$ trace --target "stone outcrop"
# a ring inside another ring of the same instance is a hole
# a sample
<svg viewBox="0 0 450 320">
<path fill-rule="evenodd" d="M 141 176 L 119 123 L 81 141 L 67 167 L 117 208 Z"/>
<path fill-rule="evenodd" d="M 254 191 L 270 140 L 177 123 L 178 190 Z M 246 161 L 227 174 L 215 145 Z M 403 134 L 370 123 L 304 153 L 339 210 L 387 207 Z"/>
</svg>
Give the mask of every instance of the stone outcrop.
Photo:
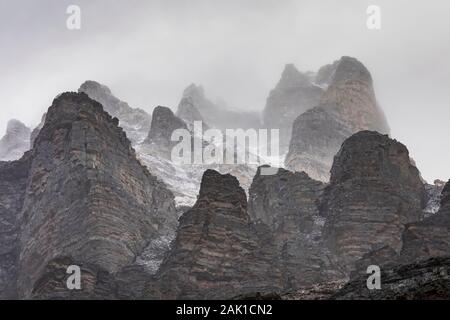
<svg viewBox="0 0 450 320">
<path fill-rule="evenodd" d="M 151 124 L 151 116 L 143 110 L 138 108 L 131 108 L 127 103 L 120 100 L 112 94 L 111 90 L 106 86 L 94 81 L 85 81 L 80 87 L 78 91 L 85 93 L 92 99 L 98 101 L 110 115 L 119 119 L 120 125 L 125 131 L 132 144 L 135 145 L 142 142 L 149 132 Z"/>
<path fill-rule="evenodd" d="M 177 217 L 172 193 L 139 163 L 130 142 L 118 124 L 118 120 L 104 111 L 101 105 L 83 93 L 64 93 L 55 99 L 47 114 L 45 123 L 35 141 L 33 149 L 30 153 L 31 161 L 24 201 L 19 217 L 21 225 L 18 289 L 21 298 L 54 298 L 107 296 L 107 292 L 102 292 L 102 276 L 113 277 L 132 265 L 154 239 L 173 234 L 177 224 Z M 82 270 L 82 292 L 69 292 L 65 284 L 67 265 L 79 265 Z"/>
<path fill-rule="evenodd" d="M 285 290 L 291 290 L 320 283 L 332 281 L 345 277 L 334 266 L 334 258 L 327 250 L 322 238 L 322 231 L 325 221 L 319 214 L 318 205 L 319 199 L 325 187 L 323 183 L 313 180 L 305 172 L 295 173 L 280 168 L 276 175 L 261 175 L 260 167 L 249 190 L 249 213 L 252 220 L 266 224 L 273 234 L 282 266 L 283 277 Z"/>
<path fill-rule="evenodd" d="M 11 162 L 0 162 L 0 299 L 13 299 L 17 298 L 17 294 L 16 285 L 18 269 L 18 262 L 20 250 L 19 245 L 19 231 L 20 227 L 19 218 L 25 194 L 29 170 L 30 160 L 29 154 L 27 154 L 19 160 Z"/>
<path fill-rule="evenodd" d="M 41 122 L 32 130 L 30 138 L 30 147 L 33 148 L 34 142 L 45 123 L 46 114 L 45 112 L 41 118 Z"/>
<path fill-rule="evenodd" d="M 344 269 L 350 272 L 354 267 L 355 262 L 369 252 L 388 246 L 398 254 L 402 247 L 402 235 L 407 224 L 418 221 L 422 218 L 422 209 L 425 204 L 425 191 L 418 170 L 410 162 L 407 148 L 400 143 L 376 132 L 368 131 L 362 131 L 352 136 L 345 141 L 335 159 L 331 173 L 330 185 L 325 189 L 321 204 L 321 214 L 327 219 L 324 229 L 324 236 L 328 247 L 339 259 Z"/>
<path fill-rule="evenodd" d="M 188 127 L 190 131 L 193 131 L 194 126 L 194 122 L 201 121 L 203 125 L 203 129 L 206 130 L 208 126 L 204 120 L 200 112 L 195 105 L 192 97 L 188 96 L 189 97 L 183 97 L 179 104 L 177 109 L 176 116 L 180 118 L 185 122 Z"/>
<path fill-rule="evenodd" d="M 412 262 L 429 258 L 450 255 L 450 180 L 445 186 L 442 192 L 440 209 L 437 213 L 421 221 L 408 224 L 403 235 L 403 245 L 400 258 L 403 263 Z"/>
<path fill-rule="evenodd" d="M 167 159 L 171 159 L 172 148 L 179 143 L 176 141 L 171 141 L 171 137 L 174 131 L 178 129 L 183 129 L 188 130 L 186 123 L 175 115 L 172 110 L 166 107 L 159 106 L 154 109 L 152 116 L 152 122 L 150 130 L 147 137 L 144 142 L 144 144 L 149 146 L 152 150 L 152 152 L 157 152 L 161 156 Z"/>
<path fill-rule="evenodd" d="M 446 183 L 440 180 L 436 180 L 435 179 L 434 184 L 429 184 L 425 182 L 425 187 L 427 194 L 427 204 L 424 210 L 424 216 L 427 217 L 431 216 L 439 211 L 441 198 L 441 194 Z"/>
<path fill-rule="evenodd" d="M 342 57 L 337 63 L 327 66 L 331 70 L 323 71 L 321 77 L 322 81 L 330 83 L 317 106 L 303 113 L 294 120 L 292 131 L 292 136 L 289 147 L 289 151 L 285 160 L 286 168 L 293 171 L 306 171 L 312 178 L 323 181 L 328 181 L 334 155 L 338 152 L 343 142 L 354 133 L 364 130 L 370 130 L 385 134 L 389 134 L 389 128 L 383 112 L 377 103 L 374 91 L 372 78 L 368 70 L 358 60 L 348 57 Z"/>
<path fill-rule="evenodd" d="M 30 146 L 30 138 L 31 130 L 21 122 L 17 120 L 13 119 L 8 122 L 6 134 L 0 139 L 0 161 L 8 161 L 17 160 L 22 157 L 25 152 L 29 150 Z"/>
<path fill-rule="evenodd" d="M 370 300 L 431 300 L 442 299 L 446 300 L 450 299 L 450 256 L 443 256 L 403 265 L 399 265 L 388 268 L 381 268 L 381 290 L 369 290 L 367 287 L 367 281 L 368 275 L 362 275 L 346 284 L 342 289 L 331 295 L 330 299 L 345 300 L 353 300 L 357 299 Z"/>
<path fill-rule="evenodd" d="M 294 120 L 301 114 L 314 107 L 318 104 L 323 93 L 323 89 L 313 83 L 308 75 L 299 72 L 293 64 L 287 64 L 279 81 L 275 88 L 271 91 L 267 100 L 265 108 L 263 112 L 263 119 L 264 127 L 276 129 L 280 129 L 280 153 L 285 153 L 288 149 L 291 138 L 292 126 Z"/>
<path fill-rule="evenodd" d="M 171 250 L 158 271 L 155 282 L 147 285 L 146 296 L 154 298 L 177 299 L 201 299 L 228 298 L 252 292 L 271 292 L 281 289 L 281 279 L 280 272 L 277 266 L 276 250 L 272 240 L 270 231 L 265 226 L 252 223 L 247 212 L 247 203 L 246 196 L 237 179 L 230 175 L 222 175 L 213 170 L 207 170 L 204 174 L 197 202 L 193 207 L 182 215 L 175 240 Z"/>
</svg>

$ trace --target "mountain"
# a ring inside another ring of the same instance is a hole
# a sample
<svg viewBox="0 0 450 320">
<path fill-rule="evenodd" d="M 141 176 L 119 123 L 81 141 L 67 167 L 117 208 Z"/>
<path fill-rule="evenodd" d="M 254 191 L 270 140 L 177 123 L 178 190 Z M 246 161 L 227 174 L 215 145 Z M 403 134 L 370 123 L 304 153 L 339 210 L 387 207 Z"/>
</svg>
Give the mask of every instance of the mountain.
<svg viewBox="0 0 450 320">
<path fill-rule="evenodd" d="M 30 162 L 30 158 L 29 154 L 25 154 L 20 160 L 8 162 L 0 162 L 0 299 L 18 299 L 16 283 L 18 274 L 18 262 L 20 252 L 19 243 L 19 232 L 20 228 L 19 215 L 22 209 L 29 172 Z"/>
<path fill-rule="evenodd" d="M 30 138 L 30 147 L 32 148 L 34 144 L 34 142 L 45 123 L 46 114 L 45 112 L 41 118 L 41 122 L 32 130 Z"/>
<path fill-rule="evenodd" d="M 265 128 L 280 130 L 280 153 L 284 154 L 288 149 L 291 136 L 293 121 L 301 114 L 314 107 L 318 104 L 323 93 L 323 89 L 313 83 L 310 77 L 306 74 L 299 72 L 293 64 L 287 64 L 276 87 L 270 93 L 263 111 L 263 122 Z"/>
<path fill-rule="evenodd" d="M 171 137 L 174 131 L 178 129 L 182 129 L 189 130 L 185 122 L 176 116 L 174 114 L 170 109 L 166 107 L 158 106 L 153 111 L 151 127 L 149 131 L 148 136 L 143 143 L 150 146 L 163 157 L 167 159 L 171 159 L 171 153 L 174 146 L 177 145 L 178 141 L 172 141 Z"/>
<path fill-rule="evenodd" d="M 426 193 L 417 168 L 411 164 L 407 148 L 402 144 L 384 135 L 371 131 L 361 131 L 348 138 L 344 143 L 335 158 L 331 172 L 330 184 L 326 187 L 320 205 L 320 214 L 326 218 L 324 229 L 324 238 L 329 249 L 338 257 L 343 269 L 350 273 L 354 267 L 356 261 L 362 258 L 365 254 L 383 247 L 388 247 L 398 253 L 402 247 L 402 235 L 408 223 L 419 221 L 423 215 L 422 210 L 425 205 Z"/>
<path fill-rule="evenodd" d="M 265 224 L 272 232 L 282 266 L 284 285 L 284 290 L 292 290 L 320 283 L 338 280 L 346 276 L 334 267 L 335 262 L 333 255 L 329 253 L 323 241 L 322 235 L 325 222 L 324 217 L 320 216 L 318 204 L 325 187 L 324 183 L 311 179 L 306 173 L 294 173 L 280 168 L 276 175 L 261 175 L 261 168 L 259 168 L 250 188 L 249 193 L 249 214 L 253 221 Z"/>
<path fill-rule="evenodd" d="M 17 286 L 18 298 L 85 298 L 108 295 L 103 284 L 116 282 L 114 275 L 130 276 L 130 269 L 151 270 L 158 261 L 145 261 L 141 256 L 149 246 L 172 240 L 177 223 L 177 215 L 172 193 L 139 163 L 130 142 L 118 124 L 118 120 L 105 113 L 102 106 L 83 93 L 64 93 L 56 98 L 48 111 L 45 122 L 36 139 L 32 150 L 21 160 L 10 163 L 0 163 L 0 174 L 2 175 L 0 205 L 2 217 L 0 226 L 2 241 L 2 252 L 7 258 L 0 265 L 1 270 L 17 270 L 17 282 L 13 281 L 11 288 Z M 66 286 L 67 268 L 70 264 L 80 266 L 82 273 L 82 291 L 69 291 Z M 168 247 L 163 243 L 161 247 Z"/>
<path fill-rule="evenodd" d="M 151 125 L 151 116 L 143 110 L 138 108 L 131 108 L 127 103 L 120 100 L 113 95 L 110 89 L 106 86 L 94 81 L 86 81 L 79 88 L 78 92 L 86 93 L 90 98 L 99 102 L 110 115 L 119 119 L 120 125 L 125 131 L 132 144 L 135 145 L 143 141 L 147 135 Z"/>
<path fill-rule="evenodd" d="M 29 150 L 30 146 L 30 140 L 31 130 L 21 122 L 17 120 L 13 119 L 8 122 L 6 134 L 0 139 L 0 161 L 9 161 L 16 160 L 22 157 L 25 152 Z"/>
<path fill-rule="evenodd" d="M 402 262 L 413 262 L 433 257 L 450 255 L 450 180 L 442 190 L 440 208 L 438 212 L 420 221 L 412 223 L 407 225 L 403 235 L 403 246 L 400 255 Z"/>
<path fill-rule="evenodd" d="M 338 62 L 326 67 L 325 71 L 319 71 L 320 83 L 329 83 L 317 106 L 303 113 L 294 120 L 292 131 L 292 135 L 285 163 L 286 168 L 293 171 L 306 171 L 312 178 L 323 181 L 328 181 L 330 176 L 329 172 L 332 164 L 334 155 L 338 152 L 344 140 L 359 131 L 370 130 L 389 135 L 389 127 L 383 113 L 376 100 L 372 78 L 366 67 L 360 62 L 354 58 L 348 57 L 342 57 Z"/>
<path fill-rule="evenodd" d="M 221 299 L 250 292 L 271 291 L 281 288 L 281 280 L 280 271 L 277 267 L 276 250 L 266 229 L 252 223 L 247 212 L 247 200 L 244 190 L 240 187 L 237 179 L 230 175 L 222 175 L 213 170 L 206 170 L 203 176 L 198 200 L 193 207 L 182 215 L 175 240 L 170 251 L 160 268 L 155 278 L 155 282 L 149 283 L 146 290 L 146 297 L 169 299 Z"/>
<path fill-rule="evenodd" d="M 261 127 L 260 116 L 258 112 L 239 111 L 230 109 L 225 105 L 214 103 L 206 97 L 203 87 L 191 83 L 184 91 L 176 114 L 189 124 L 194 120 L 201 120 L 205 122 L 207 126 L 221 130 L 232 129 L 242 129 L 257 128 Z"/>
</svg>

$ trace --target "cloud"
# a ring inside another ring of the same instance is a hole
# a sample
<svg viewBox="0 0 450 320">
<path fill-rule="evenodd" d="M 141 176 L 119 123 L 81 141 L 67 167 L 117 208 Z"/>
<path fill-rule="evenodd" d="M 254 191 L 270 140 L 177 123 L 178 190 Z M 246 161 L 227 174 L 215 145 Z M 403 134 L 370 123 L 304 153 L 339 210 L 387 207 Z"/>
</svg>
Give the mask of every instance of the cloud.
<svg viewBox="0 0 450 320">
<path fill-rule="evenodd" d="M 447 122 L 450 117 L 450 73 L 447 67 L 450 54 L 450 21 L 446 15 L 450 8 L 448 1 L 419 2 L 379 0 L 375 2 L 365 0 L 337 1 L 326 0 L 318 1 L 224 1 L 206 0 L 176 1 L 107 1 L 2 0 L 0 4 L 0 36 L 3 42 L 0 57 L 0 116 L 0 132 L 4 131 L 9 118 L 18 118 L 30 125 L 37 124 L 42 114 L 57 94 L 63 91 L 76 90 L 84 80 L 91 79 L 107 84 L 117 96 L 134 106 L 152 110 L 157 104 L 176 108 L 183 89 L 192 82 L 203 84 L 210 96 L 224 98 L 232 108 L 262 110 L 269 92 L 277 82 L 284 64 L 293 62 L 302 70 L 314 70 L 344 55 L 355 56 L 368 66 L 374 77 L 378 98 L 390 122 L 393 137 L 406 144 L 426 179 L 450 179 L 450 149 L 446 139 L 450 134 L 450 127 Z M 69 4 L 78 4 L 82 10 L 82 28 L 79 32 L 66 30 L 66 9 Z M 382 30 L 370 32 L 366 27 L 366 8 L 372 4 L 380 5 L 382 12 Z"/>
</svg>

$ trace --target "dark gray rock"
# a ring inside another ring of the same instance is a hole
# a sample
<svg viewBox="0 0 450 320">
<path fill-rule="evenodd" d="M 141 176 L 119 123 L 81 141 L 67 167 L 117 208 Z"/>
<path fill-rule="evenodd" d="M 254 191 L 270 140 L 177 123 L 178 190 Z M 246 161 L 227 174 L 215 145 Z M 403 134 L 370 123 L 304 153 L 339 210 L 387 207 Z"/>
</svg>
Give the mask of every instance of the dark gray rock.
<svg viewBox="0 0 450 320">
<path fill-rule="evenodd" d="M 44 125 L 45 123 L 46 114 L 45 112 L 41 118 L 41 122 L 32 130 L 30 138 L 30 144 L 31 148 L 33 147 L 35 139 L 36 139 L 40 131 Z"/>
<path fill-rule="evenodd" d="M 83 93 L 64 93 L 55 99 L 47 114 L 45 124 L 40 131 L 30 155 L 31 161 L 25 198 L 20 216 L 21 227 L 18 290 L 21 298 L 66 298 L 75 296 L 91 297 L 98 290 L 97 283 L 102 284 L 100 276 L 104 274 L 114 275 L 133 264 L 153 239 L 173 234 L 177 224 L 177 217 L 172 193 L 139 163 L 130 142 L 118 124 L 118 120 L 104 112 L 102 106 Z M 83 271 L 82 283 L 83 291 L 76 294 L 65 289 L 66 267 L 70 264 L 81 266 Z"/>
<path fill-rule="evenodd" d="M 333 281 L 346 277 L 335 268 L 333 257 L 327 250 L 322 238 L 322 231 L 325 221 L 319 214 L 318 205 L 319 199 L 325 187 L 324 183 L 311 179 L 305 172 L 295 173 L 280 168 L 276 175 L 261 175 L 260 167 L 249 190 L 249 213 L 252 220 L 266 224 L 273 234 L 282 266 L 285 290 L 292 290 L 320 283 Z"/>
<path fill-rule="evenodd" d="M 442 192 L 440 209 L 437 213 L 421 221 L 408 224 L 403 235 L 403 245 L 400 258 L 402 262 L 410 262 L 441 256 L 450 255 L 450 180 L 445 186 Z"/>
<path fill-rule="evenodd" d="M 402 235 L 408 223 L 419 221 L 422 217 L 422 210 L 425 205 L 425 190 L 416 167 L 411 164 L 407 148 L 402 144 L 376 132 L 368 131 L 362 131 L 352 136 L 345 141 L 335 159 L 331 172 L 330 184 L 325 190 L 321 203 L 321 214 L 327 218 L 324 229 L 324 237 L 329 248 L 339 259 L 345 269 L 350 273 L 354 268 L 355 262 L 369 252 L 388 246 L 398 253 L 402 247 Z"/>
<path fill-rule="evenodd" d="M 201 185 L 199 197 L 193 208 L 184 213 L 180 219 L 177 236 L 168 255 L 162 264 L 156 276 L 155 281 L 147 284 L 145 297 L 169 299 L 201 299 L 228 298 L 254 292 L 271 292 L 281 289 L 281 276 L 276 257 L 276 251 L 270 231 L 264 225 L 252 223 L 247 212 L 247 203 L 246 196 L 237 179 L 229 174 L 222 175 L 213 170 L 207 170 L 204 174 Z"/>
<path fill-rule="evenodd" d="M 17 298 L 16 284 L 18 268 L 18 260 L 20 251 L 19 242 L 19 232 L 20 226 L 19 219 L 20 213 L 25 195 L 30 163 L 30 159 L 29 154 L 25 154 L 20 160 L 9 162 L 0 162 L 0 299 L 10 299 Z"/>
<path fill-rule="evenodd" d="M 150 130 L 147 137 L 144 142 L 144 144 L 149 146 L 152 150 L 152 152 L 157 152 L 161 156 L 167 159 L 171 159 L 171 154 L 173 147 L 179 143 L 178 141 L 172 141 L 171 137 L 174 131 L 178 129 L 184 129 L 189 131 L 185 122 L 173 114 L 170 108 L 159 106 L 154 109 L 152 116 L 152 122 Z"/>
</svg>

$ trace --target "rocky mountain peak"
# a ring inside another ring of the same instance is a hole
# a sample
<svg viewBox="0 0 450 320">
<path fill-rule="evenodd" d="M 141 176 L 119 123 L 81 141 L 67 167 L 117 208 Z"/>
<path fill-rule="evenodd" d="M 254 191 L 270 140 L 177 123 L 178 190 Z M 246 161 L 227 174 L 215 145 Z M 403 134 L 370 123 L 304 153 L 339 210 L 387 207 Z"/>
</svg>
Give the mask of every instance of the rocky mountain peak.
<svg viewBox="0 0 450 320">
<path fill-rule="evenodd" d="M 450 206 L 450 179 L 446 184 L 442 192 L 441 197 L 441 208 L 448 206 Z"/>
<path fill-rule="evenodd" d="M 28 149 L 29 151 L 31 130 L 24 124 L 18 120 L 13 119 L 8 122 L 7 127 L 6 133 L 0 140 L 0 161 L 7 161 L 16 160 L 20 158 Z"/>
<path fill-rule="evenodd" d="M 105 112 L 101 104 L 89 98 L 87 94 L 68 92 L 58 96 L 48 110 L 45 122 L 36 139 L 30 155 L 29 179 L 20 216 L 20 273 L 17 281 L 19 296 L 27 298 L 34 297 L 94 297 L 101 282 L 98 275 L 112 275 L 133 264 L 149 244 L 156 239 L 172 236 L 177 224 L 177 217 L 173 194 L 137 160 L 134 150 L 122 128 L 118 127 L 119 120 Z M 64 283 L 67 265 L 82 265 L 83 291 L 70 293 Z"/>
<path fill-rule="evenodd" d="M 230 203 L 235 206 L 239 207 L 246 211 L 247 205 L 247 200 L 245 192 L 241 187 L 237 178 L 229 174 L 223 175 L 214 170 L 208 169 L 204 173 L 201 183 L 197 206 L 204 202 L 211 202 L 219 207 L 226 203 Z"/>
<path fill-rule="evenodd" d="M 186 96 L 188 97 L 183 97 L 178 106 L 177 113 L 176 111 L 176 116 L 182 119 L 192 128 L 195 121 L 204 121 L 202 116 L 200 112 L 196 106 L 195 106 L 193 98 L 190 96 Z M 205 125 L 204 122 L 203 125 Z"/>
<path fill-rule="evenodd" d="M 185 122 L 176 116 L 170 108 L 161 106 L 159 106 L 154 109 L 152 116 L 152 122 L 150 130 L 147 137 L 144 142 L 144 144 L 154 146 L 156 151 L 160 152 L 165 158 L 169 158 L 171 153 L 172 147 L 178 143 L 170 140 L 173 132 L 178 129 L 188 129 L 188 128 Z"/>
<path fill-rule="evenodd" d="M 291 138 L 292 126 L 293 121 L 302 113 L 312 108 L 318 104 L 323 93 L 323 89 L 318 86 L 312 85 L 308 75 L 299 72 L 293 64 L 287 64 L 283 71 L 280 79 L 276 86 L 270 93 L 267 99 L 265 107 L 263 111 L 263 120 L 264 126 L 268 128 L 279 129 L 280 137 L 280 154 L 287 152 Z"/>
<path fill-rule="evenodd" d="M 192 83 L 186 88 L 183 92 L 182 98 L 191 98 L 191 102 L 197 103 L 206 99 L 205 95 L 205 91 L 203 87 L 199 85 Z"/>
<path fill-rule="evenodd" d="M 353 134 L 365 130 L 376 131 L 383 134 L 389 134 L 390 130 L 384 113 L 377 103 L 370 73 L 364 65 L 355 58 L 343 57 L 338 61 L 321 69 L 318 75 L 319 80 L 327 85 L 326 91 L 321 95 L 319 103 L 313 108 L 305 112 L 296 118 L 293 124 L 292 133 L 288 153 L 285 160 L 285 164 L 288 169 L 295 171 L 306 171 L 311 177 L 323 181 L 329 181 L 329 172 L 334 156 L 340 148 L 342 143 Z"/>
<path fill-rule="evenodd" d="M 355 262 L 369 252 L 388 246 L 398 253 L 402 246 L 402 234 L 407 224 L 418 221 L 422 218 L 422 210 L 425 204 L 425 189 L 417 169 L 411 164 L 407 147 L 385 135 L 370 131 L 362 131 L 353 135 L 345 141 L 336 156 L 331 171 L 330 184 L 325 190 L 321 203 L 321 214 L 327 218 L 325 225 L 324 233 L 327 244 L 349 271 Z"/>
<path fill-rule="evenodd" d="M 307 75 L 302 73 L 296 68 L 294 64 L 286 64 L 281 76 L 281 78 L 278 84 L 277 83 L 277 88 L 286 88 L 284 89 L 306 86 L 312 85 Z"/>
<path fill-rule="evenodd" d="M 352 81 L 356 80 L 366 82 L 372 85 L 372 79 L 371 75 L 369 71 L 360 61 L 353 57 L 343 56 L 338 62 L 335 66 L 335 70 L 332 77 L 331 84 L 333 85 L 337 85 L 343 82 Z"/>
<path fill-rule="evenodd" d="M 138 108 L 131 108 L 126 102 L 122 101 L 113 95 L 112 91 L 108 87 L 97 82 L 89 80 L 83 83 L 79 88 L 78 92 L 87 94 L 90 98 L 99 102 L 110 115 L 119 119 L 120 125 L 126 132 L 133 145 L 140 143 L 144 140 L 150 128 L 151 122 L 151 118 L 149 114 L 143 110 Z"/>
</svg>

